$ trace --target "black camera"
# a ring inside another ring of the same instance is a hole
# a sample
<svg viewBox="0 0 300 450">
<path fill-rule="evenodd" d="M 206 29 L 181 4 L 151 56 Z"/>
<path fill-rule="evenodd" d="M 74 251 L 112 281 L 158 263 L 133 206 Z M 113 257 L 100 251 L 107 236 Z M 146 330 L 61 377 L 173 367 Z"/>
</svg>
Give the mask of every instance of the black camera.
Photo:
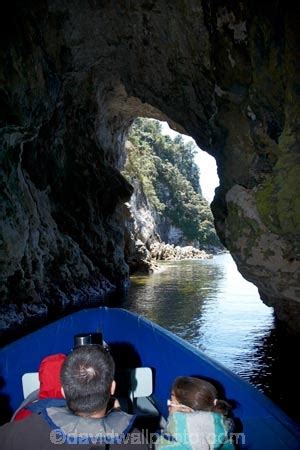
<svg viewBox="0 0 300 450">
<path fill-rule="evenodd" d="M 84 345 L 99 345 L 103 346 L 103 341 L 102 334 L 99 332 L 95 333 L 86 333 L 78 334 L 74 336 L 74 349 Z"/>
</svg>

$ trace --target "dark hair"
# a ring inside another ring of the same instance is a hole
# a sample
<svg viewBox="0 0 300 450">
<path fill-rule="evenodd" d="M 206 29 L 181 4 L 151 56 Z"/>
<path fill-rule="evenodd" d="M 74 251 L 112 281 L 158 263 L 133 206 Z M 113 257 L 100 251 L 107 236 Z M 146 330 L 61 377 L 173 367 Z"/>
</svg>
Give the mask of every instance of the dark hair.
<svg viewBox="0 0 300 450">
<path fill-rule="evenodd" d="M 110 354 L 102 347 L 98 345 L 84 345 L 73 350 L 64 361 L 61 372 L 61 383 L 64 390 L 67 405 L 71 411 L 75 414 L 81 413 L 86 414 L 97 412 L 105 408 L 110 397 L 110 389 L 114 376 L 115 364 Z"/>
<path fill-rule="evenodd" d="M 196 411 L 198 410 L 216 412 L 226 416 L 230 415 L 231 408 L 230 404 L 224 400 L 218 399 L 218 395 L 216 387 L 211 383 L 201 379 L 193 377 L 183 376 L 175 379 L 172 390 L 176 398 L 180 403 L 190 407 L 191 408 Z"/>
</svg>

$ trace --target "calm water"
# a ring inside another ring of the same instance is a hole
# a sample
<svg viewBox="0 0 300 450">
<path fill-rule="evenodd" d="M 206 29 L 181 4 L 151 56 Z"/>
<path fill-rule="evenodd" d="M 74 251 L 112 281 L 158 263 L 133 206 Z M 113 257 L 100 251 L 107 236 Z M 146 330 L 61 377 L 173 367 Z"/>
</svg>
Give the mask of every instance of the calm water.
<svg viewBox="0 0 300 450">
<path fill-rule="evenodd" d="M 299 351 L 299 343 L 286 336 L 275 323 L 273 309 L 263 304 L 259 297 L 256 287 L 244 279 L 237 270 L 235 263 L 229 254 L 221 254 L 210 260 L 168 262 L 161 264 L 162 271 L 151 276 L 134 276 L 124 307 L 139 313 L 183 338 L 257 387 L 268 395 L 291 415 L 296 416 L 298 407 L 294 407 L 295 401 L 299 406 L 300 396 L 298 387 L 299 371 L 296 367 L 295 356 Z"/>
</svg>

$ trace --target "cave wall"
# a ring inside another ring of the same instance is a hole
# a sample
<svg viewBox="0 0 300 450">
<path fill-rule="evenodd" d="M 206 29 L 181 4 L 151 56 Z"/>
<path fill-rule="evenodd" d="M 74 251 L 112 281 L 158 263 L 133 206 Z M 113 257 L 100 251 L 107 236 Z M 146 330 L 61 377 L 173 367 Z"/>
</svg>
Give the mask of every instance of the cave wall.
<svg viewBox="0 0 300 450">
<path fill-rule="evenodd" d="M 37 313 L 46 315 L 51 304 L 75 303 L 93 297 L 97 298 L 128 279 L 128 267 L 124 259 L 124 204 L 133 190 L 119 173 L 125 158 L 124 144 L 128 127 L 136 116 L 147 116 L 169 121 L 171 126 L 194 137 L 200 147 L 216 157 L 220 182 L 212 207 L 219 236 L 232 254 L 242 274 L 257 285 L 265 302 L 274 306 L 277 316 L 288 322 L 291 329 L 300 330 L 299 276 L 300 270 L 299 234 L 300 230 L 299 193 L 299 82 L 297 78 L 299 62 L 299 8 L 289 6 L 288 2 L 259 2 L 175 0 L 150 0 L 117 2 L 88 0 L 12 2 L 1 28 L 1 142 L 1 326 L 5 327 Z"/>
</svg>

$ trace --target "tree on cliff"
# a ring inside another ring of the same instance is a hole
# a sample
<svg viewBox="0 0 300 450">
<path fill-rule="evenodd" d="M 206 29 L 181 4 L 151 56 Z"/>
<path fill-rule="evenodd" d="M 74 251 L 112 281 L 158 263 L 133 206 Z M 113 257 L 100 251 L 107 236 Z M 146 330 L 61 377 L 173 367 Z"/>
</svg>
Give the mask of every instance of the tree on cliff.
<svg viewBox="0 0 300 450">
<path fill-rule="evenodd" d="M 123 173 L 130 182 L 138 180 L 151 206 L 157 214 L 168 218 L 171 223 L 182 231 L 186 239 L 192 241 L 198 241 L 199 246 L 211 245 L 221 246 L 215 231 L 212 214 L 207 200 L 203 198 L 200 186 L 199 170 L 194 160 L 196 148 L 192 141 L 185 143 L 181 136 L 174 138 L 162 134 L 160 121 L 150 119 L 138 118 L 134 121 L 128 139 L 131 144 L 128 148 L 127 161 Z"/>
</svg>

